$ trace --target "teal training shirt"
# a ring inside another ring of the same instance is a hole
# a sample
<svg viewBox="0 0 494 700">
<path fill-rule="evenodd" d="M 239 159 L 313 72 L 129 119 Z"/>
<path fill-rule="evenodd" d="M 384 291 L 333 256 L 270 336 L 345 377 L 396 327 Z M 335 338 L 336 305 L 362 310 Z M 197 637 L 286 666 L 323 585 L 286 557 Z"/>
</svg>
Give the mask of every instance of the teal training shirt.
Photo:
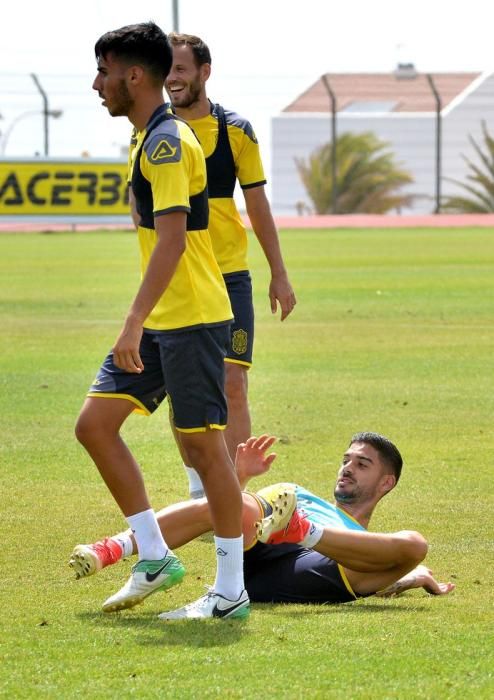
<svg viewBox="0 0 494 700">
<path fill-rule="evenodd" d="M 305 512 L 310 520 L 315 523 L 324 526 L 354 530 L 365 531 L 365 528 L 361 525 L 351 516 L 337 506 L 322 499 L 298 484 L 293 484 L 297 498 L 297 508 Z"/>
</svg>

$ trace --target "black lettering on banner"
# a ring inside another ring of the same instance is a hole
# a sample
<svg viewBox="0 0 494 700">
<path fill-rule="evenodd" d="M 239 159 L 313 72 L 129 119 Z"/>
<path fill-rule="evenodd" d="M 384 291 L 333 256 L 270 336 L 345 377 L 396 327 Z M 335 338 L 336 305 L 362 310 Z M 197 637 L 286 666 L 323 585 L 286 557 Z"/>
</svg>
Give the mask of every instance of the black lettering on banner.
<svg viewBox="0 0 494 700">
<path fill-rule="evenodd" d="M 6 205 L 19 205 L 24 203 L 21 189 L 15 173 L 10 173 L 0 188 L 0 200 Z M 9 189 L 13 191 L 13 196 L 8 196 Z"/>
<path fill-rule="evenodd" d="M 104 172 L 101 178 L 105 181 L 110 180 L 111 184 L 101 184 L 101 194 L 109 193 L 111 195 L 107 198 L 101 197 L 98 203 L 103 206 L 110 206 L 119 202 L 120 198 L 120 188 L 122 180 L 120 174 L 113 172 Z"/>
<path fill-rule="evenodd" d="M 58 206 L 70 205 L 72 203 L 71 198 L 65 197 L 62 194 L 72 192 L 72 185 L 54 185 L 52 192 L 51 204 Z M 74 173 L 66 172 L 55 172 L 55 180 L 74 180 Z"/>
<path fill-rule="evenodd" d="M 36 193 L 36 186 L 40 181 L 49 179 L 49 172 L 41 172 L 36 174 L 31 177 L 28 183 L 27 190 L 27 196 L 30 202 L 35 205 L 42 205 L 46 204 L 46 198 L 39 197 Z"/>
<path fill-rule="evenodd" d="M 93 172 L 82 172 L 78 175 L 81 182 L 77 187 L 77 191 L 83 193 L 87 193 L 87 201 L 88 205 L 93 205 L 96 201 L 98 176 Z"/>
</svg>

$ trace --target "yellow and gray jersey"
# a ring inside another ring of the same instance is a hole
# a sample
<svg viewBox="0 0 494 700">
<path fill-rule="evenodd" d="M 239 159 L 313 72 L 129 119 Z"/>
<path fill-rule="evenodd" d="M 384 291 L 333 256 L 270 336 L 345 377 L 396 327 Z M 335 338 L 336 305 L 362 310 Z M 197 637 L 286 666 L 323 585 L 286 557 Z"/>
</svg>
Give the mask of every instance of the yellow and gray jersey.
<svg viewBox="0 0 494 700">
<path fill-rule="evenodd" d="M 210 213 L 209 228 L 214 252 L 222 273 L 226 274 L 248 269 L 247 252 L 247 233 L 234 200 L 234 188 L 237 180 L 242 189 L 263 186 L 266 182 L 258 144 L 253 128 L 249 122 L 235 112 L 223 109 L 220 104 L 211 105 L 211 113 L 200 119 L 188 121 L 200 142 L 206 159 Z"/>
<path fill-rule="evenodd" d="M 214 255 L 208 228 L 208 205 L 205 161 L 201 147 L 190 127 L 184 122 L 168 112 L 163 104 L 153 114 L 145 130 L 135 135 L 136 142 L 130 157 L 131 186 L 136 202 L 136 208 L 139 219 L 138 234 L 141 258 L 141 274 L 144 275 L 157 240 L 154 219 L 180 210 L 187 214 L 186 248 L 167 288 L 144 323 L 145 328 L 157 331 L 166 331 L 229 323 L 233 315 L 223 279 Z"/>
</svg>

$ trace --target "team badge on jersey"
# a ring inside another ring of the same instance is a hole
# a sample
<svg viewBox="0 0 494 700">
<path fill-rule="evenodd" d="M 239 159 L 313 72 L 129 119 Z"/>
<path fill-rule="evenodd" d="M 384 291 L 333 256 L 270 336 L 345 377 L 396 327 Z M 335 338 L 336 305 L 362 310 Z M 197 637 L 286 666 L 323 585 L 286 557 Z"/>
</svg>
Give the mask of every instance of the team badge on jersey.
<svg viewBox="0 0 494 700">
<path fill-rule="evenodd" d="M 166 160 L 173 159 L 176 154 L 177 148 L 173 148 L 168 142 L 168 141 L 164 139 L 159 142 L 149 159 L 153 162 L 160 162 L 166 159 Z"/>
<path fill-rule="evenodd" d="M 247 332 L 241 329 L 234 331 L 232 335 L 232 348 L 235 353 L 239 355 L 243 355 L 247 349 L 247 338 L 248 340 Z"/>
<path fill-rule="evenodd" d="M 181 157 L 180 141 L 171 135 L 158 134 L 152 138 L 148 144 L 145 144 L 145 151 L 149 161 L 153 164 L 157 164 L 173 162 L 179 162 Z"/>
</svg>

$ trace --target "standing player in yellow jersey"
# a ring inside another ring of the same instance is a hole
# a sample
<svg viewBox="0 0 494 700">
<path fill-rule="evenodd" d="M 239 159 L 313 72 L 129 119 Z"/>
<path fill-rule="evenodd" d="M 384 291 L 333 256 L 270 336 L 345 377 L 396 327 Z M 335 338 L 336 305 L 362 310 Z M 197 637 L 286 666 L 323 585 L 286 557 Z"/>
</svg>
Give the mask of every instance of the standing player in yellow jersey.
<svg viewBox="0 0 494 700">
<path fill-rule="evenodd" d="M 120 333 L 88 393 L 76 426 L 77 437 L 88 451 L 136 537 L 139 558 L 126 585 L 102 604 L 106 613 L 131 607 L 157 590 L 167 589 L 181 580 L 185 572 L 179 560 L 166 545 L 149 502 L 139 466 L 119 434 L 125 420 L 135 410 L 151 414 L 168 395 L 175 430 L 184 454 L 200 475 L 211 507 L 218 567 L 213 592 L 192 604 L 193 617 L 245 617 L 250 609 L 243 578 L 242 498 L 239 485 L 221 430 L 226 426 L 226 401 L 223 393 L 225 356 L 232 313 L 224 282 L 212 249 L 209 234 L 206 171 L 202 149 L 190 128 L 165 109 L 162 86 L 173 60 L 166 35 L 152 22 L 127 26 L 104 34 L 94 46 L 99 71 L 93 85 L 112 116 L 127 116 L 137 131 L 139 141 L 134 151 L 131 185 L 137 213 L 142 279 Z"/>
<path fill-rule="evenodd" d="M 164 84 L 175 113 L 190 124 L 201 144 L 206 158 L 210 217 L 209 228 L 214 252 L 225 281 L 234 314 L 230 344 L 226 359 L 226 376 L 225 389 L 228 405 L 228 425 L 225 438 L 233 462 L 237 446 L 251 436 L 251 424 L 248 400 L 248 370 L 251 366 L 254 335 L 254 316 L 251 281 L 247 258 L 247 234 L 233 197 L 237 179 L 242 189 L 250 221 L 268 262 L 271 273 L 269 296 L 272 312 L 276 313 L 279 303 L 282 322 L 293 310 L 296 300 L 284 264 L 276 228 L 264 188 L 266 182 L 258 145 L 252 126 L 246 119 L 209 101 L 206 92 L 206 85 L 211 69 L 211 56 L 208 46 L 198 37 L 185 34 L 170 33 L 168 37 L 173 51 L 173 65 Z M 188 468 L 191 497 L 202 495 L 201 483 L 194 471 Z"/>
</svg>

